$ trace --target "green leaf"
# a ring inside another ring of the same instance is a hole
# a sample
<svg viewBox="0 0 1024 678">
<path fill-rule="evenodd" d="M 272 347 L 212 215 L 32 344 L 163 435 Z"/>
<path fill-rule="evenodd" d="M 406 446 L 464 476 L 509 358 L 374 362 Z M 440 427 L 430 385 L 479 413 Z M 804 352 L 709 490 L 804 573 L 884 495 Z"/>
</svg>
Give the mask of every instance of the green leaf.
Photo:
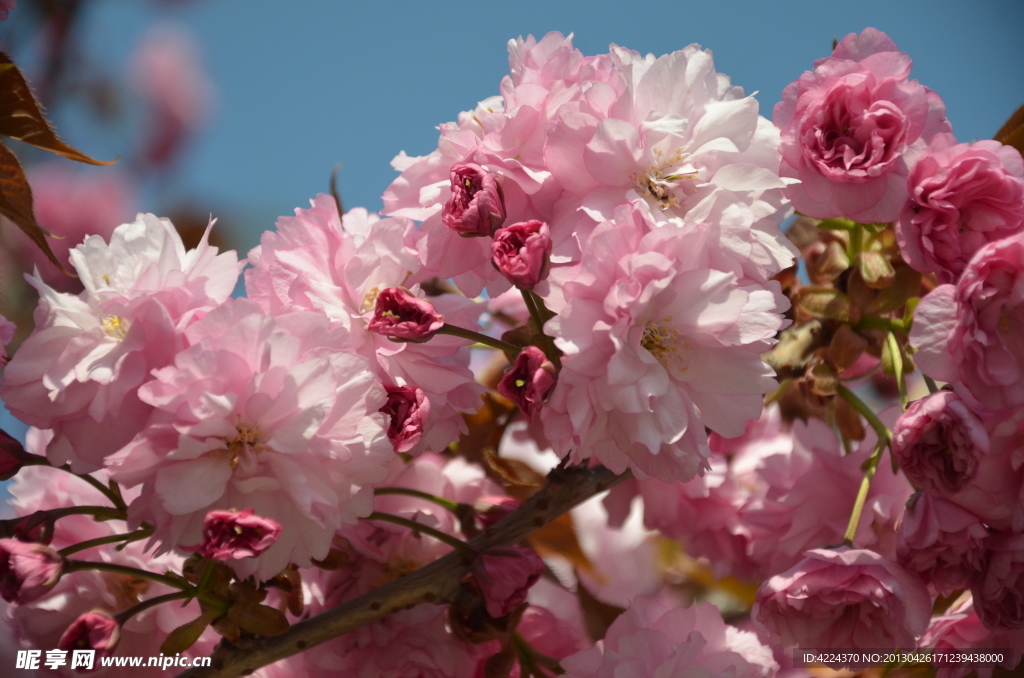
<svg viewBox="0 0 1024 678">
<path fill-rule="evenodd" d="M 289 624 L 284 614 L 277 609 L 250 601 L 241 600 L 234 603 L 227 613 L 227 617 L 242 629 L 254 634 L 267 636 L 272 635 L 278 635 L 288 630 Z"/>
<path fill-rule="evenodd" d="M 160 647 L 160 652 L 165 655 L 174 655 L 190 648 L 199 638 L 212 621 L 221 615 L 220 611 L 210 608 L 199 617 L 174 629 L 168 636 Z"/>
<path fill-rule="evenodd" d="M 882 348 L 881 361 L 882 368 L 884 373 L 891 376 L 895 376 L 898 385 L 902 407 L 906 410 L 908 400 L 904 372 L 904 362 L 902 352 L 894 334 L 890 332 L 886 335 L 886 340 Z"/>
</svg>

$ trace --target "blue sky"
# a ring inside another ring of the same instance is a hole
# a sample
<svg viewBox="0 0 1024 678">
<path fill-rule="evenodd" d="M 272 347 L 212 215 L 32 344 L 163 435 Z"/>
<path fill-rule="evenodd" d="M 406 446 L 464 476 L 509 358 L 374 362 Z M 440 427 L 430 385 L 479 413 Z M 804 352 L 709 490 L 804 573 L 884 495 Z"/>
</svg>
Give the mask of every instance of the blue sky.
<svg viewBox="0 0 1024 678">
<path fill-rule="evenodd" d="M 257 243 L 259 233 L 325 188 L 334 163 L 344 162 L 339 178 L 346 205 L 379 209 L 381 194 L 395 174 L 388 163 L 402 149 L 413 155 L 429 152 L 436 144 L 436 126 L 498 91 L 498 83 L 507 70 L 506 42 L 519 35 L 574 32 L 576 45 L 588 54 L 604 52 L 612 41 L 642 52 L 666 53 L 696 42 L 714 51 L 717 68 L 749 91 L 758 91 L 763 113 L 769 116 L 785 85 L 830 51 L 832 39 L 871 25 L 886 31 L 915 60 L 914 76 L 944 96 L 955 132 L 962 141 L 989 137 L 1024 100 L 1024 18 L 1020 0 L 900 0 L 847 2 L 766 0 L 642 2 L 519 0 L 512 2 L 341 2 L 334 0 L 198 0 L 170 3 L 94 0 L 86 21 L 88 50 L 112 64 L 124 63 L 141 30 L 158 17 L 177 19 L 195 32 L 219 94 L 214 118 L 185 158 L 181 174 L 147 210 L 184 198 L 206 210 L 234 212 L 243 249 Z M 71 120 L 64 134 L 90 152 L 120 152 L 76 131 Z"/>
</svg>

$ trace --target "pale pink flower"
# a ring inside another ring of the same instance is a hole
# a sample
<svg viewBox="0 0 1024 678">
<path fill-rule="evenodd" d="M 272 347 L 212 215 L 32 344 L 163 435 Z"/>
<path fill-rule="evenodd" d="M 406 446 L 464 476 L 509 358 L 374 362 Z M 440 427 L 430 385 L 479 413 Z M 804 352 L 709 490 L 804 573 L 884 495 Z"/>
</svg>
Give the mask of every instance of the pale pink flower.
<svg viewBox="0 0 1024 678">
<path fill-rule="evenodd" d="M 982 569 L 989 532 L 977 517 L 955 504 L 940 497 L 935 497 L 923 491 L 909 502 L 898 528 L 896 551 L 898 562 L 908 570 L 915 573 L 938 594 L 946 596 L 969 587 L 973 579 Z"/>
<path fill-rule="evenodd" d="M 938 94 L 908 78 L 912 64 L 909 56 L 901 52 L 885 33 L 868 27 L 861 34 L 848 34 L 828 58 L 817 60 L 813 69 L 785 88 L 781 102 L 774 108 L 773 121 L 782 131 L 780 175 L 801 180 L 786 191 L 795 208 L 809 217 L 826 218 L 845 216 L 864 223 L 895 221 L 909 199 L 907 179 L 913 160 L 925 151 L 933 136 L 952 129 L 944 117 L 946 108 Z"/>
<path fill-rule="evenodd" d="M 477 410 L 484 387 L 476 383 L 469 368 L 470 352 L 466 341 L 457 337 L 435 336 L 426 343 L 398 343 L 368 330 L 380 290 L 402 286 L 419 295 L 419 286 L 407 282 L 421 272 L 416 252 L 411 248 L 416 226 L 406 218 L 383 218 L 356 207 L 340 218 L 332 196 L 320 194 L 312 202 L 311 209 L 296 209 L 295 217 L 280 217 L 276 230 L 262 234 L 261 245 L 248 254 L 253 268 L 246 272 L 247 296 L 275 314 L 285 311 L 319 311 L 350 332 L 353 350 L 368 360 L 381 384 L 422 390 L 430 404 L 422 435 L 409 453 L 444 450 L 467 427 L 461 413 Z M 441 315 L 454 324 L 475 330 L 482 305 L 457 295 L 447 294 L 429 299 Z"/>
<path fill-rule="evenodd" d="M 368 326 L 369 331 L 389 337 L 394 340 L 422 343 L 432 338 L 434 333 L 444 325 L 444 318 L 434 308 L 430 302 L 418 297 L 401 287 L 382 289 L 377 298 L 373 317 Z"/>
<path fill-rule="evenodd" d="M 105 168 L 98 171 L 77 169 L 64 162 L 48 162 L 30 167 L 27 173 L 33 196 L 33 211 L 39 226 L 62 238 L 47 239 L 52 251 L 65 268 L 70 270 L 69 251 L 81 243 L 88 235 L 97 235 L 107 240 L 118 225 L 131 220 L 134 214 L 134 188 L 128 180 L 114 168 Z M 43 253 L 40 248 L 18 229 L 6 227 L 3 231 L 8 244 L 18 252 L 18 267 L 29 274 L 37 267 L 42 279 L 56 291 L 78 294 L 83 289 L 81 281 L 58 270 Z"/>
<path fill-rule="evenodd" d="M 513 401 L 527 418 L 533 419 L 540 410 L 555 384 L 555 368 L 540 349 L 534 346 L 526 346 L 517 356 L 512 366 L 505 374 L 497 386 L 498 392 Z"/>
<path fill-rule="evenodd" d="M 137 92 L 149 106 L 152 119 L 145 149 L 145 160 L 158 166 L 170 163 L 180 152 L 189 139 L 198 132 L 208 117 L 212 101 L 214 88 L 199 59 L 199 47 L 187 28 L 180 24 L 164 23 L 149 30 L 142 38 L 132 58 L 132 82 Z"/>
<path fill-rule="evenodd" d="M 405 453 L 413 449 L 423 435 L 425 424 L 429 417 L 430 402 L 426 397 L 423 390 L 417 387 L 385 385 L 388 397 L 387 401 L 380 411 L 391 418 L 387 434 L 396 452 Z"/>
<path fill-rule="evenodd" d="M 698 224 L 688 233 L 671 227 L 647 230 L 642 212 L 624 205 L 616 221 L 600 225 L 587 242 L 582 265 L 565 269 L 558 280 L 549 279 L 554 289 L 547 304 L 557 315 L 544 326 L 564 355 L 557 385 L 541 414 L 545 434 L 560 457 L 569 455 L 573 464 L 590 457 L 619 473 L 629 467 L 638 478 L 656 477 L 667 482 L 690 479 L 707 468 L 708 449 L 705 427 L 729 436 L 742 434 L 748 420 L 760 417 L 763 394 L 775 387 L 772 371 L 759 359 L 785 322 L 777 312 L 786 305 L 775 282 L 764 286 L 706 266 L 701 259 L 704 241 Z"/>
<path fill-rule="evenodd" d="M 985 627 L 976 613 L 972 598 L 967 597 L 966 601 L 956 604 L 941 616 L 933 617 L 927 631 L 918 641 L 918 647 L 932 649 L 940 653 L 978 652 L 987 654 L 986 650 L 1002 649 L 1011 651 L 999 665 L 1007 669 L 1013 669 L 1024 654 L 1024 631 L 993 631 Z M 938 668 L 937 678 L 965 678 L 976 670 L 978 678 L 991 678 L 995 664 L 991 662 L 975 664 L 958 661 L 936 662 L 932 664 Z"/>
<path fill-rule="evenodd" d="M 751 617 L 767 629 L 774 641 L 787 646 L 797 645 L 804 648 L 857 649 L 885 649 L 916 647 L 916 638 L 926 631 L 931 611 L 931 600 L 924 585 L 916 576 L 895 563 L 871 551 L 844 547 L 838 550 L 816 549 L 804 553 L 804 559 L 788 571 L 771 578 L 760 587 Z"/>
<path fill-rule="evenodd" d="M 1018 339 L 1024 332 L 1024 301 L 1021 290 L 1024 279 L 1024 233 L 985 245 L 977 252 L 956 285 L 942 285 L 931 291 L 917 307 L 910 340 L 917 349 L 915 360 L 925 374 L 950 383 L 973 411 L 979 409 L 975 405 L 995 411 L 1011 409 L 1024 403 L 1024 344 Z"/>
<path fill-rule="evenodd" d="M 989 451 L 989 437 L 981 422 L 954 392 L 941 391 L 913 402 L 899 418 L 893 431 L 892 452 L 901 469 L 914 484 L 940 496 L 948 496 L 962 489 L 977 473 L 979 462 Z"/>
<path fill-rule="evenodd" d="M 96 650 L 96 657 L 109 657 L 119 643 L 121 632 L 120 626 L 110 614 L 102 611 L 95 611 L 81 614 L 67 629 L 61 636 L 56 647 L 66 651 L 87 649 Z"/>
<path fill-rule="evenodd" d="M 204 519 L 203 540 L 194 550 L 205 558 L 219 560 L 237 559 L 257 556 L 268 549 L 280 536 L 281 526 L 273 521 L 254 514 L 252 508 L 239 511 L 209 511 Z"/>
<path fill-rule="evenodd" d="M 488 615 L 494 618 L 501 618 L 511 613 L 525 601 L 529 590 L 538 580 L 544 571 L 544 563 L 534 551 L 528 548 L 512 546 L 485 550 L 478 555 L 472 566 L 472 576 L 484 599 Z"/>
<path fill-rule="evenodd" d="M 522 289 L 530 290 L 547 276 L 552 245 L 548 226 L 543 222 L 534 220 L 510 225 L 497 231 L 492 242 L 492 263 L 511 283 Z"/>
<path fill-rule="evenodd" d="M 505 221 L 505 210 L 503 194 L 500 186 L 488 172 L 475 163 L 456 163 L 450 170 L 452 193 L 442 210 L 442 223 L 463 237 L 474 236 L 490 236 Z"/>
<path fill-rule="evenodd" d="M 120 574 L 83 571 L 66 574 L 46 595 L 31 603 L 13 606 L 5 614 L 22 647 L 46 650 L 57 648 L 61 638 L 81 615 L 99 611 L 112 615 L 145 600 L 171 592 L 171 587 Z M 9 487 L 18 515 L 29 516 L 40 510 L 105 504 L 106 500 L 94 487 L 67 473 L 50 467 L 34 466 L 22 470 Z M 199 604 L 194 601 L 183 608 L 179 602 L 156 606 L 132 617 L 121 629 L 117 647 L 119 654 L 130 656 L 155 656 L 168 633 L 200 615 Z M 72 557 L 82 560 L 108 562 L 159 572 L 182 570 L 182 558 L 171 554 L 156 556 L 146 553 L 142 542 L 133 542 L 120 551 L 110 547 L 96 547 L 78 552 Z M 126 524 L 121 521 L 96 522 L 88 515 L 71 515 L 56 521 L 51 546 L 57 550 L 83 541 L 128 532 Z M 185 654 L 192 657 L 209 655 L 219 638 L 211 629 Z M 36 454 L 45 446 L 45 435 L 30 429 L 28 449 Z M 133 669 L 133 675 L 149 678 L 165 675 L 158 667 Z M 43 670 L 40 675 L 76 675 L 63 666 L 64 672 Z M 133 489 L 124 489 L 125 500 L 130 501 L 137 495 Z M 104 484 L 110 479 L 102 470 L 95 475 Z"/>
<path fill-rule="evenodd" d="M 303 565 L 327 555 L 333 532 L 344 523 L 352 523 L 372 510 L 371 485 L 385 479 L 394 454 L 384 432 L 384 416 L 378 412 L 386 398 L 383 388 L 375 382 L 365 360 L 348 351 L 348 335 L 340 328 L 330 329 L 327 317 L 314 313 L 294 313 L 273 317 L 248 300 L 233 298 L 185 330 L 191 347 L 175 356 L 174 364 L 154 372 L 154 379 L 139 389 L 139 397 L 154 409 L 143 431 L 118 455 L 112 476 L 130 486 L 143 484 L 143 492 L 129 507 L 131 522 L 150 521 L 161 551 L 200 543 L 205 517 L 210 510 L 248 508 L 282 526 L 280 538 L 261 555 L 227 563 L 242 577 L 256 574 L 258 580 L 270 579 L 289 563 Z"/>
<path fill-rule="evenodd" d="M 729 675 L 738 678 L 769 678 L 778 668 L 769 648 L 761 644 L 753 633 L 741 631 L 724 623 L 717 608 L 709 603 L 671 608 L 656 599 L 637 596 L 626 611 L 611 624 L 604 639 L 591 648 L 565 658 L 561 663 L 567 678 L 611 678 L 615 676 L 706 675 Z"/>
<path fill-rule="evenodd" d="M 151 378 L 150 371 L 167 365 L 185 344 L 182 330 L 192 321 L 229 297 L 237 281 L 238 263 L 234 251 L 220 254 L 208 244 L 209 228 L 198 248 L 187 252 L 170 221 L 141 213 L 135 222 L 118 226 L 108 244 L 99 236 L 90 236 L 69 254 L 85 290 L 78 296 L 56 292 L 37 277 L 28 278 L 41 294 L 34 330 L 5 369 L 0 396 L 18 418 L 35 427 L 52 429 L 54 434 L 45 454 L 55 464 L 70 462 L 76 472 L 96 470 L 143 428 L 150 407 L 138 399 L 137 388 Z"/>
<path fill-rule="evenodd" d="M 1018 233 L 1024 226 L 1024 163 L 1018 150 L 997 141 L 984 140 L 971 144 L 957 144 L 953 135 L 936 135 L 925 156 L 916 163 L 909 177 L 910 200 L 897 224 L 896 233 L 904 261 L 923 273 L 935 272 L 942 283 L 954 283 L 978 249 L 988 243 Z"/>
</svg>

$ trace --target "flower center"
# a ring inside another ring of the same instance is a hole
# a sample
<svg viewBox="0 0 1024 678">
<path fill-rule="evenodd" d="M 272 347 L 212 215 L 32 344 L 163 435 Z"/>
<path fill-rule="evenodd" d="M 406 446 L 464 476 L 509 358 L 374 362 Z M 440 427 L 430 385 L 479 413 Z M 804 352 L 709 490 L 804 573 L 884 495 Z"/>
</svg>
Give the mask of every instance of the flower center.
<svg viewBox="0 0 1024 678">
<path fill-rule="evenodd" d="M 373 311 L 375 307 L 377 298 L 380 292 L 379 286 L 375 286 L 365 293 L 359 311 L 361 315 Z"/>
<path fill-rule="evenodd" d="M 692 345 L 682 339 L 680 331 L 671 326 L 672 316 L 665 316 L 661 323 L 652 320 L 646 324 L 640 342 L 641 346 L 653 355 L 658 362 L 669 371 L 674 370 L 685 371 L 688 367 L 688 353 L 679 349 L 692 349 Z"/>
<path fill-rule="evenodd" d="M 653 152 L 658 163 L 642 173 L 633 173 L 630 177 L 643 194 L 653 198 L 664 211 L 679 204 L 673 193 L 679 187 L 679 182 L 685 179 L 694 179 L 699 175 L 692 167 L 686 166 L 681 167 L 687 158 L 680 147 L 670 156 L 665 158 L 661 149 L 655 148 Z"/>
<path fill-rule="evenodd" d="M 239 462 L 240 457 L 246 452 L 259 453 L 264 447 L 260 441 L 261 435 L 261 431 L 258 425 L 251 425 L 244 423 L 237 423 L 236 428 L 237 434 L 235 438 L 227 442 L 226 452 L 230 454 L 230 467 L 235 467 Z"/>
<path fill-rule="evenodd" d="M 119 340 L 123 340 L 127 334 L 130 324 L 127 320 L 122 317 L 114 315 L 103 316 L 101 325 L 102 329 L 109 335 Z"/>
</svg>

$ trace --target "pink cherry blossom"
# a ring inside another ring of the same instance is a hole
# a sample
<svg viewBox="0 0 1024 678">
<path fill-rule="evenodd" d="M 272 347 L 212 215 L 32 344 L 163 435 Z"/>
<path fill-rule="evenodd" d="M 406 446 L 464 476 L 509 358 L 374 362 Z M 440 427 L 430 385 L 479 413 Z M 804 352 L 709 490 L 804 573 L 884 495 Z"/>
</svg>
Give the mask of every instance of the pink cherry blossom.
<svg viewBox="0 0 1024 678">
<path fill-rule="evenodd" d="M 936 379 L 952 383 L 956 391 L 972 409 L 980 407 L 995 411 L 1013 408 L 1024 403 L 1024 347 L 1018 339 L 1024 331 L 1024 306 L 1020 289 L 1024 274 L 1024 233 L 986 244 L 977 252 L 956 285 L 942 285 L 933 290 L 919 303 L 910 337 L 911 343 L 918 349 L 915 360 L 924 373 Z"/>
<path fill-rule="evenodd" d="M 90 236 L 69 254 L 85 290 L 78 296 L 56 292 L 37 277 L 28 277 L 41 295 L 33 332 L 6 367 L 0 393 L 11 412 L 30 425 L 51 429 L 54 435 L 45 453 L 57 465 L 70 461 L 77 472 L 98 469 L 141 430 L 151 408 L 137 397 L 137 388 L 150 378 L 150 371 L 167 365 L 184 345 L 183 328 L 232 294 L 239 266 L 234 251 L 220 254 L 208 244 L 209 228 L 198 248 L 187 252 L 170 221 L 140 214 L 135 222 L 116 227 L 108 245 L 100 236 Z"/>
<path fill-rule="evenodd" d="M 1010 236 L 1024 229 L 1024 162 L 1016 149 L 996 141 L 983 140 L 972 144 L 957 144 L 952 135 L 938 135 L 933 140 L 926 155 L 918 161 L 909 177 L 911 199 L 897 223 L 896 233 L 903 259 L 920 272 L 935 272 L 942 283 L 954 283 L 978 249 L 989 242 Z"/>
<path fill-rule="evenodd" d="M 429 340 L 444 324 L 444 319 L 434 308 L 430 302 L 417 297 L 404 288 L 398 287 L 383 289 L 377 297 L 374 315 L 368 326 L 369 330 L 395 340 L 421 342 Z"/>
<path fill-rule="evenodd" d="M 82 615 L 92 613 L 113 615 L 145 600 L 171 592 L 171 587 L 121 574 L 81 571 L 67 574 L 45 595 L 34 602 L 13 606 L 5 616 L 22 647 L 46 650 L 58 647 L 61 638 Z M 27 516 L 41 510 L 78 506 L 103 505 L 106 499 L 95 488 L 78 478 L 53 468 L 34 466 L 23 470 L 9 486 L 17 514 Z M 129 656 L 155 656 L 168 633 L 200 615 L 199 604 L 194 601 L 183 607 L 178 603 L 159 605 L 135 615 L 122 626 L 117 644 L 118 654 Z M 119 551 L 109 547 L 94 547 L 74 554 L 75 559 L 113 563 L 158 572 L 181 571 L 182 557 L 171 554 L 156 556 L 147 553 L 143 542 L 134 542 Z M 51 547 L 58 550 L 86 540 L 126 533 L 128 529 L 123 521 L 96 521 L 86 515 L 70 515 L 57 520 Z M 210 655 L 219 637 L 210 629 L 185 654 L 191 657 Z M 30 429 L 28 450 L 37 454 L 46 443 L 46 436 Z M 132 672 L 142 678 L 155 678 L 166 673 L 158 668 L 142 666 Z M 127 502 L 136 497 L 136 490 L 126 489 L 122 491 Z M 102 470 L 95 475 L 104 485 L 110 478 Z M 61 675 L 57 671 L 46 675 Z"/>
<path fill-rule="evenodd" d="M 451 167 L 451 186 L 452 194 L 442 209 L 442 223 L 450 229 L 462 236 L 488 236 L 501 226 L 505 219 L 504 197 L 500 186 L 488 172 L 475 163 L 459 163 Z"/>
<path fill-rule="evenodd" d="M 527 418 L 534 418 L 540 410 L 555 384 L 555 368 L 540 349 L 534 346 L 527 346 L 518 354 L 512 366 L 497 385 L 498 392 L 513 401 Z"/>
<path fill-rule="evenodd" d="M 0 21 L 6 20 L 9 16 L 10 10 L 16 9 L 16 0 L 3 0 L 0 3 Z"/>
<path fill-rule="evenodd" d="M 552 244 L 547 224 L 534 220 L 510 225 L 495 232 L 492 244 L 492 261 L 495 267 L 511 282 L 519 288 L 529 290 L 547 276 Z"/>
<path fill-rule="evenodd" d="M 203 540 L 195 550 L 205 558 L 217 560 L 237 559 L 257 556 L 268 549 L 280 536 L 281 526 L 274 521 L 255 515 L 251 508 L 240 511 L 209 511 L 204 519 Z"/>
<path fill-rule="evenodd" d="M 950 501 L 922 492 L 910 501 L 899 526 L 896 550 L 898 563 L 916 574 L 939 594 L 947 596 L 955 591 L 968 588 L 982 568 L 989 532 L 977 517 Z"/>
<path fill-rule="evenodd" d="M 60 580 L 63 570 L 63 558 L 53 549 L 45 545 L 20 541 L 16 539 L 0 539 L 0 596 L 7 602 L 27 603 L 37 599 L 46 594 Z"/>
<path fill-rule="evenodd" d="M 843 216 L 865 223 L 895 221 L 908 200 L 907 176 L 915 158 L 924 152 L 932 138 L 951 129 L 944 117 L 946 108 L 938 95 L 909 77 L 911 61 L 886 34 L 869 27 L 860 34 L 847 34 L 829 57 L 815 62 L 814 68 L 786 87 L 772 117 L 782 132 L 780 175 L 801 181 L 786 191 L 796 209 L 808 216 L 822 219 Z"/>
<path fill-rule="evenodd" d="M 396 452 L 405 453 L 415 448 L 424 432 L 424 425 L 429 417 L 430 402 L 426 397 L 423 390 L 417 387 L 407 387 L 392 385 L 385 385 L 388 396 L 387 401 L 380 411 L 390 417 L 390 423 L 387 434 Z"/>
<path fill-rule="evenodd" d="M 717 608 L 709 603 L 694 604 L 690 607 L 669 607 L 656 599 L 637 596 L 626 611 L 613 622 L 603 640 L 593 647 L 565 658 L 561 663 L 567 678 L 610 678 L 614 676 L 635 676 L 675 675 L 682 672 L 695 674 L 726 675 L 747 678 L 773 676 L 778 668 L 769 648 L 761 644 L 753 633 L 740 631 L 724 623 Z"/>
<path fill-rule="evenodd" d="M 699 225 L 689 233 L 672 228 L 647 229 L 642 211 L 624 206 L 615 221 L 599 225 L 587 242 L 582 263 L 553 280 L 548 305 L 557 315 L 544 326 L 564 355 L 557 385 L 541 415 L 545 434 L 560 457 L 569 455 L 573 463 L 590 457 L 619 473 L 629 467 L 638 478 L 656 477 L 666 481 L 687 480 L 707 468 L 708 449 L 705 427 L 731 437 L 743 433 L 747 420 L 760 417 L 763 394 L 775 387 L 771 371 L 758 357 L 773 343 L 775 332 L 785 324 L 776 311 L 786 306 L 775 282 L 764 286 L 706 266 L 700 257 L 704 240 Z"/>
<path fill-rule="evenodd" d="M 1024 533 L 1005 533 L 993 537 L 989 540 L 984 571 L 976 578 L 971 587 L 976 612 L 987 628 L 994 630 L 1024 630 Z"/>
<path fill-rule="evenodd" d="M 919 640 L 918 647 L 934 649 L 938 653 L 979 652 L 998 649 L 1011 650 L 999 665 L 1009 669 L 1013 668 L 1024 654 L 1024 631 L 993 631 L 985 627 L 976 613 L 972 598 L 968 596 L 965 601 L 954 604 L 949 610 L 940 616 L 933 617 L 927 631 Z M 955 661 L 936 661 L 932 664 L 937 667 L 937 678 L 965 678 L 976 670 L 978 678 L 991 678 L 994 668 L 993 662 L 973 664 Z"/>
<path fill-rule="evenodd" d="M 84 613 L 75 620 L 60 637 L 57 647 L 63 650 L 76 650 L 87 649 L 96 650 L 96 656 L 101 657 L 110 656 L 116 647 L 120 639 L 120 626 L 110 614 L 101 611 Z"/>
<path fill-rule="evenodd" d="M 755 622 L 764 626 L 775 641 L 787 646 L 797 645 L 806 648 L 867 649 L 916 647 L 915 639 L 926 630 L 931 611 L 931 600 L 923 583 L 914 575 L 895 563 L 871 551 L 843 547 L 838 550 L 817 549 L 806 552 L 803 560 L 789 570 L 771 578 L 760 587 L 751 615 Z"/>
<path fill-rule="evenodd" d="M 511 613 L 526 600 L 527 593 L 544 572 L 544 563 L 532 549 L 514 546 L 483 551 L 475 560 L 472 567 L 473 579 L 479 588 L 486 604 L 487 613 L 494 618 L 501 618 Z"/>
<path fill-rule="evenodd" d="M 139 398 L 154 409 L 143 431 L 119 454 L 112 476 L 130 486 L 143 484 L 143 492 L 128 508 L 133 525 L 145 520 L 153 524 L 160 551 L 197 544 L 202 540 L 204 519 L 210 510 L 245 507 L 281 526 L 281 536 L 261 555 L 227 563 L 242 577 L 255 574 L 259 580 L 269 579 L 290 563 L 303 564 L 326 557 L 333 532 L 344 523 L 352 523 L 372 510 L 371 485 L 385 479 L 394 454 L 384 432 L 384 416 L 378 412 L 386 398 L 383 388 L 376 384 L 365 360 L 348 351 L 348 337 L 342 328 L 329 329 L 329 320 L 320 313 L 294 313 L 273 317 L 248 300 L 231 299 L 185 330 L 191 347 L 175 356 L 174 364 L 154 372 L 154 379 L 139 389 Z"/>
<path fill-rule="evenodd" d="M 892 452 L 901 469 L 914 484 L 940 496 L 947 496 L 962 489 L 976 475 L 980 458 L 989 453 L 989 438 L 981 422 L 955 393 L 942 391 L 913 402 L 896 423 L 893 433 Z"/>
<path fill-rule="evenodd" d="M 13 340 L 17 328 L 15 324 L 7 319 L 2 315 L 0 315 L 0 368 L 7 364 L 9 356 L 4 348 Z"/>
<path fill-rule="evenodd" d="M 462 414 L 477 410 L 484 388 L 475 382 L 469 367 L 470 351 L 466 341 L 457 337 L 435 336 L 425 343 L 397 343 L 368 329 L 380 290 L 403 285 L 419 297 L 420 287 L 408 281 L 421 275 L 420 262 L 411 246 L 416 226 L 406 218 L 383 218 L 356 207 L 340 218 L 333 197 L 321 194 L 312 201 L 311 209 L 297 209 L 294 217 L 279 218 L 276 231 L 264 232 L 260 245 L 248 254 L 253 267 L 245 274 L 248 297 L 273 313 L 288 311 L 315 311 L 325 313 L 332 322 L 350 331 L 353 350 L 368 360 L 381 384 L 422 390 L 430 404 L 422 436 L 409 453 L 444 450 L 466 427 Z M 479 303 L 457 295 L 446 294 L 429 300 L 447 320 L 459 326 L 474 329 L 482 309 Z"/>
</svg>

